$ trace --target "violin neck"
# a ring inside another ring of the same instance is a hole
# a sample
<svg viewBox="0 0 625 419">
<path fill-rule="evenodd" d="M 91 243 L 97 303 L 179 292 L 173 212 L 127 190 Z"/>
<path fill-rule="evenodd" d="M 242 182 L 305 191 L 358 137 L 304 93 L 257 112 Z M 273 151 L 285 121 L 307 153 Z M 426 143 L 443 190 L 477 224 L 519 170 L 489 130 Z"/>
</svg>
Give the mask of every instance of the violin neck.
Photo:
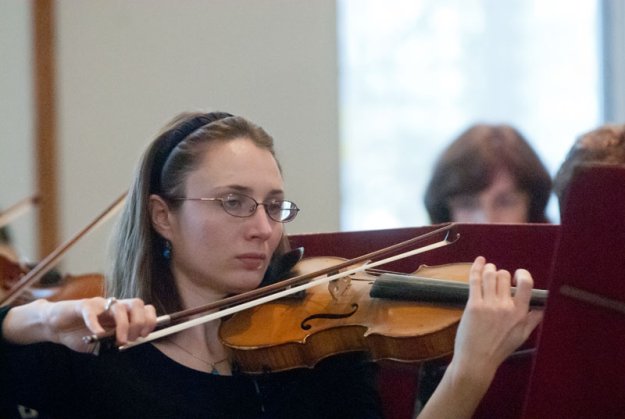
<svg viewBox="0 0 625 419">
<path fill-rule="evenodd" d="M 374 281 L 369 295 L 374 298 L 382 298 L 407 301 L 442 304 L 453 306 L 464 306 L 468 300 L 469 290 L 469 285 L 468 283 L 449 280 L 426 278 L 408 275 L 396 274 L 382 274 Z M 539 289 L 534 289 L 531 296 L 530 305 L 534 307 L 541 307 L 545 305 L 547 299 L 548 291 Z M 514 286 L 511 291 L 515 292 Z"/>
</svg>

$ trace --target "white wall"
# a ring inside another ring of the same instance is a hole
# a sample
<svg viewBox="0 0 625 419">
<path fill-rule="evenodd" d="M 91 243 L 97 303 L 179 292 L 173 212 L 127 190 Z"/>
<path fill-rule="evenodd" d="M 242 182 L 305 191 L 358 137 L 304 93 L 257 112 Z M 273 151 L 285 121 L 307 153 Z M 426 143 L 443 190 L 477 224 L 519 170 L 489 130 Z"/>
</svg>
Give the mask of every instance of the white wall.
<svg viewBox="0 0 625 419">
<path fill-rule="evenodd" d="M 336 9 L 334 0 L 56 0 L 58 40 L 57 56 L 59 117 L 61 241 L 69 238 L 88 223 L 127 188 L 138 156 L 160 127 L 178 111 L 197 109 L 222 109 L 249 117 L 274 135 L 285 172 L 289 197 L 304 208 L 297 220 L 287 226 L 290 233 L 339 230 L 339 204 Z M 31 33 L 29 9 L 33 0 L 0 0 L 0 165 L 0 209 L 35 192 L 32 136 Z M 110 222 L 78 243 L 62 262 L 69 273 L 103 270 L 110 227 Z M 36 238 L 34 213 L 29 213 L 11 226 L 22 255 L 33 260 Z M 622 104 L 613 98 L 615 120 Z M 624 16 L 620 7 L 612 16 Z M 618 0 L 602 0 L 618 6 Z M 619 71 L 612 74 L 622 83 Z"/>
<path fill-rule="evenodd" d="M 287 226 L 288 233 L 338 230 L 339 223 L 338 139 L 336 21 L 334 0 L 202 0 L 162 0 L 106 1 L 58 0 L 56 26 L 58 32 L 57 83 L 59 125 L 61 241 L 65 241 L 85 226 L 128 187 L 134 166 L 145 146 L 168 120 L 180 111 L 202 109 L 227 111 L 245 116 L 260 124 L 274 136 L 286 179 L 288 196 L 303 208 L 298 219 Z M 64 270 L 76 274 L 104 269 L 107 242 L 113 222 L 108 221 L 73 248 L 63 260 Z M 32 175 L 31 152 L 23 152 L 17 163 L 20 172 Z M 26 64 L 10 70 L 21 74 L 20 84 L 30 84 L 30 74 Z M 14 131 L 12 126 L 2 127 L 2 154 L 8 149 L 6 132 Z M 27 40 L 9 50 L 13 55 L 30 49 Z M 14 21 L 15 16 L 6 15 L 2 4 L 0 25 Z M 30 95 L 12 91 L 12 95 L 28 103 Z M 28 184 L 9 189 L 22 192 L 33 188 Z M 27 33 L 28 22 L 21 22 L 17 31 Z M 17 84 L 2 74 L 1 81 L 13 87 Z M 22 125 L 23 137 L 28 138 L 28 123 Z M 19 115 L 23 111 L 16 108 L 11 115 Z M 2 123 L 18 123 L 18 117 Z"/>
<path fill-rule="evenodd" d="M 303 208 L 299 218 L 288 226 L 288 232 L 337 230 L 339 226 L 338 137 L 335 7 L 333 0 L 221 0 L 203 1 L 197 0 L 103 1 L 59 0 L 58 5 L 58 80 L 62 234 L 66 238 L 85 225 L 128 187 L 134 166 L 142 150 L 164 123 L 182 110 L 219 109 L 245 116 L 265 127 L 275 138 L 279 157 L 284 168 L 288 196 Z M 77 273 L 99 268 L 103 264 L 107 238 L 113 222 L 108 222 L 67 255 L 67 266 Z"/>
<path fill-rule="evenodd" d="M 35 193 L 35 180 L 33 155 L 34 151 L 34 144 L 32 140 L 33 130 L 31 67 L 30 3 L 22 0 L 0 0 L 0 7 L 0 211 Z M 10 224 L 9 228 L 18 252 L 24 259 L 33 260 L 36 253 L 35 229 L 36 225 L 36 207 L 33 207 Z"/>
</svg>

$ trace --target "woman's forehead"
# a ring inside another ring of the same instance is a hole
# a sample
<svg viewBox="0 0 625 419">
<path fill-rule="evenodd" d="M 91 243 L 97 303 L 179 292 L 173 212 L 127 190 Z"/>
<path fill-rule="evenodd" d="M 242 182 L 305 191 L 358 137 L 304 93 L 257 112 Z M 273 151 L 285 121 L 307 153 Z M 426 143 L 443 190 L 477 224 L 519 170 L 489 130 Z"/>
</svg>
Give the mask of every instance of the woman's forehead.
<svg viewBox="0 0 625 419">
<path fill-rule="evenodd" d="M 275 158 L 269 150 L 259 147 L 248 138 L 238 138 L 233 140 L 216 142 L 205 149 L 204 154 L 197 168 L 191 172 L 187 180 L 188 187 L 192 187 L 196 183 L 203 185 L 209 184 L 214 187 L 225 187 L 231 185 L 237 185 L 254 189 L 259 188 L 263 189 L 272 188 L 283 189 L 282 177 Z"/>
</svg>

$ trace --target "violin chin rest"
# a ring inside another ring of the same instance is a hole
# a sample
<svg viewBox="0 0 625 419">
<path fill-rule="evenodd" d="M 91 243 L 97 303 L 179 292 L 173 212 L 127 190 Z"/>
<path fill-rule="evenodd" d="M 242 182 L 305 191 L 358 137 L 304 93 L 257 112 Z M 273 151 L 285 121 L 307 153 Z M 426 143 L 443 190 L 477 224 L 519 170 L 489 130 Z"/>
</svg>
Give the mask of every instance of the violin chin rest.
<svg viewBox="0 0 625 419">
<path fill-rule="evenodd" d="M 282 256 L 271 263 L 261 283 L 261 286 L 265 286 L 287 278 L 293 268 L 302 258 L 304 254 L 304 247 L 299 247 L 289 251 L 282 255 Z"/>
</svg>

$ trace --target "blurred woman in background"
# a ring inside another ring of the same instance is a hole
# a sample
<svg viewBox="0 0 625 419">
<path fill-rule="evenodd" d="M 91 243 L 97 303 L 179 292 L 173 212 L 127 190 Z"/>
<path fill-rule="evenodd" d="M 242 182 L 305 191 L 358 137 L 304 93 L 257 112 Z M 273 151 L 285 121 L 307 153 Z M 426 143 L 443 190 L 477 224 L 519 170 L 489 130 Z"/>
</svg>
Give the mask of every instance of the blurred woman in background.
<svg viewBox="0 0 625 419">
<path fill-rule="evenodd" d="M 480 223 L 536 223 L 549 222 L 544 212 L 550 196 L 552 184 L 549 173 L 536 153 L 519 131 L 508 125 L 496 125 L 478 124 L 470 127 L 451 143 L 438 159 L 426 192 L 424 201 L 432 223 L 455 222 Z"/>
</svg>

